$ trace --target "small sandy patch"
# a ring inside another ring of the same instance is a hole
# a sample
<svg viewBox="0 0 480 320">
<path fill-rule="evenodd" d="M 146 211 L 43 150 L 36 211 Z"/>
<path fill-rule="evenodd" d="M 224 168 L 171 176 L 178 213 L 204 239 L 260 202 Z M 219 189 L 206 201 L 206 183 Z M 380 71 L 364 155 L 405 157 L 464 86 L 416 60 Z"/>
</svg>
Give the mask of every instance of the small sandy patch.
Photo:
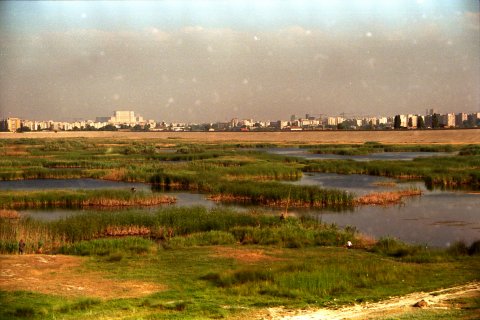
<svg viewBox="0 0 480 320">
<path fill-rule="evenodd" d="M 262 250 L 256 250 L 240 248 L 219 247 L 214 249 L 214 252 L 213 256 L 220 257 L 231 258 L 235 259 L 240 262 L 247 263 L 255 263 L 261 261 L 278 261 L 283 259 L 275 257 L 268 255 Z"/>
<path fill-rule="evenodd" d="M 416 292 L 404 296 L 389 298 L 391 299 L 373 303 L 367 303 L 335 309 L 301 310 L 287 310 L 283 308 L 269 308 L 268 313 L 263 315 L 263 319 L 278 320 L 327 320 L 350 319 L 373 319 L 381 317 L 407 314 L 418 307 L 429 309 L 448 309 L 452 308 L 452 299 L 464 297 L 480 297 L 480 282 L 474 282 L 463 285 L 430 292 Z"/>
<path fill-rule="evenodd" d="M 137 281 L 125 281 L 108 279 L 105 274 L 88 270 L 82 267 L 87 258 L 59 255 L 0 255 L 0 290 L 12 291 L 23 290 L 65 296 L 85 296 L 102 298 L 106 299 L 117 298 L 124 298 L 144 296 L 166 288 L 160 285 Z"/>
</svg>

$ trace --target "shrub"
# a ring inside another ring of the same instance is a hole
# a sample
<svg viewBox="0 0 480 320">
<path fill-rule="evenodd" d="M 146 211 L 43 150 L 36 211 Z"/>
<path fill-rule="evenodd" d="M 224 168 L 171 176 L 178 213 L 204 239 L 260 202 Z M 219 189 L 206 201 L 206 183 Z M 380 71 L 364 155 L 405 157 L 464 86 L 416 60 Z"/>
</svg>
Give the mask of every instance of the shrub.
<svg viewBox="0 0 480 320">
<path fill-rule="evenodd" d="M 468 246 L 462 241 L 458 241 L 451 245 L 447 250 L 448 253 L 452 255 L 457 256 L 467 255 L 469 250 Z"/>
<path fill-rule="evenodd" d="M 17 307 L 15 310 L 14 315 L 17 317 L 27 318 L 32 317 L 35 315 L 35 311 L 33 307 L 29 306 L 23 306 L 21 307 Z"/>
<path fill-rule="evenodd" d="M 468 249 L 468 254 L 471 255 L 480 255 L 480 240 L 476 240 L 478 241 L 473 242 Z"/>
<path fill-rule="evenodd" d="M 389 256 L 396 257 L 403 257 L 417 253 L 418 248 L 413 246 L 409 246 L 398 240 L 394 238 L 386 237 L 388 238 L 381 238 L 375 245 L 372 249 L 372 251 L 384 254 Z"/>
</svg>

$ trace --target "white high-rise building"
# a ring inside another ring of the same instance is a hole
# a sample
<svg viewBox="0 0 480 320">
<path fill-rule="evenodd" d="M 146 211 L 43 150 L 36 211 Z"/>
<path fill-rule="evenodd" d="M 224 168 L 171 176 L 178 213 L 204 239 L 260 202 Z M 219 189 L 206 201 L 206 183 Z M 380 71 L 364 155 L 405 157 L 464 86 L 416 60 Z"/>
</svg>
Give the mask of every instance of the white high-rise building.
<svg viewBox="0 0 480 320">
<path fill-rule="evenodd" d="M 110 122 L 117 124 L 135 124 L 136 122 L 134 111 L 114 111 L 114 116 L 110 118 Z"/>
<path fill-rule="evenodd" d="M 455 127 L 455 114 L 453 113 L 447 113 L 449 114 L 442 115 L 442 120 L 441 118 L 442 124 L 446 127 Z"/>
</svg>

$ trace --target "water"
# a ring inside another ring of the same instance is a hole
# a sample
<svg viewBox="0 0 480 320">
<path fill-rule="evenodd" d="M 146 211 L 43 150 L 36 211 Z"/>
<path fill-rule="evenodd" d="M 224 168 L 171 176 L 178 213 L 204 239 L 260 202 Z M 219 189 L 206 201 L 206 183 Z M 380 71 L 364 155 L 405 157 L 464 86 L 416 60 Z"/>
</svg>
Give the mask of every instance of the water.
<svg viewBox="0 0 480 320">
<path fill-rule="evenodd" d="M 152 185 L 145 183 L 135 183 L 114 181 L 90 179 L 34 179 L 30 180 L 0 181 L 0 190 L 44 190 L 67 189 L 124 189 L 129 190 L 133 188 L 140 191 L 150 192 L 158 192 L 154 190 L 152 191 Z M 181 206 L 190 206 L 199 205 L 211 208 L 220 206 L 222 204 L 207 200 L 205 194 L 169 191 L 163 193 L 169 196 L 175 197 L 177 200 L 174 205 Z M 63 212 L 62 216 L 70 214 L 75 210 L 51 210 L 57 212 Z M 40 212 L 45 210 L 29 210 L 29 212 Z"/>
<path fill-rule="evenodd" d="M 292 148 L 272 148 L 264 150 L 268 153 L 287 156 L 299 157 L 311 160 L 350 160 L 361 161 L 384 160 L 390 161 L 397 160 L 402 160 L 407 161 L 422 157 L 431 157 L 452 155 L 452 153 L 442 152 L 389 152 L 375 153 L 364 155 L 347 155 L 325 154 L 316 154 L 308 152 L 306 149 Z"/>
<path fill-rule="evenodd" d="M 394 179 L 380 177 L 360 175 L 347 175 L 316 173 L 304 175 L 299 181 L 291 182 L 295 184 L 316 185 L 328 188 L 335 188 L 361 195 L 373 192 L 389 191 L 407 188 L 412 186 L 421 188 L 424 193 L 421 197 L 406 198 L 402 205 L 386 206 L 359 206 L 349 211 L 337 212 L 331 210 L 301 209 L 289 209 L 289 213 L 309 213 L 328 223 L 334 223 L 342 227 L 350 225 L 355 227 L 363 233 L 378 238 L 386 236 L 396 237 L 406 242 L 432 246 L 445 247 L 456 241 L 462 240 L 468 243 L 480 239 L 480 194 L 470 194 L 462 192 L 429 191 L 424 188 L 422 183 L 395 183 Z M 151 185 L 140 183 L 128 183 L 88 179 L 65 180 L 0 181 L 0 190 L 4 190 L 74 188 L 90 189 L 99 188 L 129 188 L 134 187 L 140 190 L 151 190 Z M 224 205 L 207 200 L 204 195 L 184 192 L 169 192 L 168 194 L 177 198 L 176 206 L 185 206 L 200 205 L 212 208 Z M 89 211 L 84 210 L 50 209 L 48 210 L 29 210 L 21 211 L 20 215 L 27 215 L 44 220 L 53 220 Z M 255 206 L 234 205 L 235 209 L 245 210 Z M 154 211 L 159 207 L 149 207 L 141 210 Z M 139 210 L 137 209 L 121 209 L 125 210 Z"/>
<path fill-rule="evenodd" d="M 308 212 L 315 215 L 324 222 L 337 224 L 342 227 L 349 226 L 354 226 L 364 234 L 377 238 L 389 236 L 398 238 L 405 242 L 438 247 L 445 247 L 459 240 L 469 243 L 480 239 L 480 195 L 476 194 L 455 193 L 451 192 L 433 193 L 426 193 L 422 196 L 405 199 L 401 205 L 387 206 L 362 206 L 354 208 L 351 212 L 334 213 L 330 211 L 308 210 Z"/>
<path fill-rule="evenodd" d="M 298 181 L 292 182 L 293 184 L 308 185 L 315 185 L 327 188 L 334 188 L 348 191 L 360 196 L 374 192 L 382 192 L 413 188 L 422 189 L 423 195 L 419 197 L 404 198 L 401 205 L 385 206 L 362 206 L 356 207 L 352 210 L 339 213 L 326 210 L 297 210 L 298 213 L 309 213 L 328 223 L 335 223 L 341 227 L 354 226 L 363 233 L 377 238 L 388 236 L 393 236 L 409 243 L 424 244 L 440 247 L 448 246 L 453 242 L 461 240 L 470 243 L 480 238 L 480 194 L 471 194 L 460 192 L 429 191 L 425 187 L 423 182 L 398 182 L 394 179 L 382 177 L 362 175 L 345 175 L 330 173 L 307 173 Z"/>
<path fill-rule="evenodd" d="M 147 191 L 151 189 L 150 185 L 142 183 L 133 183 L 103 180 L 89 179 L 33 179 L 30 180 L 0 181 L 0 190 L 34 190 L 57 189 L 130 189 L 133 187 L 139 190 Z"/>
<path fill-rule="evenodd" d="M 355 174 L 347 175 L 332 173 L 305 173 L 299 181 L 287 182 L 289 183 L 299 185 L 315 185 L 324 188 L 331 188 L 344 190 L 355 194 L 359 196 L 374 192 L 379 192 L 396 190 L 401 189 L 415 188 L 423 190 L 426 190 L 423 182 L 415 182 L 399 183 L 394 179 L 384 177 L 374 176 Z"/>
</svg>

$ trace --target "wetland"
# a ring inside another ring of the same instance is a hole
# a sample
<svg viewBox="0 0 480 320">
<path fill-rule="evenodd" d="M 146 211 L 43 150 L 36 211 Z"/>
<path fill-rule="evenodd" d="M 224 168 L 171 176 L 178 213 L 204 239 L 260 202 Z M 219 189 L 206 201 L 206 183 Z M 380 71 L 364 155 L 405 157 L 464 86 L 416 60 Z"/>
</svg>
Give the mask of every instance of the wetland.
<svg viewBox="0 0 480 320">
<path fill-rule="evenodd" d="M 387 145 L 369 142 L 356 145 L 280 144 L 269 142 L 192 142 L 182 139 L 148 139 L 135 141 L 107 138 L 32 139 L 0 139 L 0 252 L 11 255 L 18 251 L 18 240 L 25 239 L 27 254 L 47 253 L 53 256 L 83 256 L 89 259 L 77 263 L 79 268 L 102 271 L 118 285 L 123 281 L 130 286 L 136 281 L 150 290 L 146 296 L 127 296 L 123 318 L 136 309 L 145 315 L 166 318 L 242 317 L 254 314 L 261 308 L 282 305 L 290 307 L 346 305 L 352 301 L 372 301 L 392 295 L 436 288 L 478 280 L 478 254 L 480 250 L 479 195 L 480 145 Z M 62 294 L 50 296 L 48 291 L 11 291 L 13 287 L 23 288 L 19 279 L 12 287 L 2 286 L 2 303 L 8 301 L 9 305 L 1 315 L 10 319 L 30 313 L 33 318 L 58 317 L 85 318 L 87 314 L 116 313 L 115 299 L 98 300 L 93 290 L 87 296 L 75 294 L 63 302 Z M 20 302 L 26 299 L 34 305 L 43 300 L 43 308 L 22 308 Z M 359 267 L 354 272 L 341 266 L 352 263 Z M 344 249 L 347 241 L 354 242 L 354 250 Z M 424 280 L 405 276 L 413 273 L 421 274 Z M 395 194 L 394 200 L 385 200 Z"/>
</svg>

